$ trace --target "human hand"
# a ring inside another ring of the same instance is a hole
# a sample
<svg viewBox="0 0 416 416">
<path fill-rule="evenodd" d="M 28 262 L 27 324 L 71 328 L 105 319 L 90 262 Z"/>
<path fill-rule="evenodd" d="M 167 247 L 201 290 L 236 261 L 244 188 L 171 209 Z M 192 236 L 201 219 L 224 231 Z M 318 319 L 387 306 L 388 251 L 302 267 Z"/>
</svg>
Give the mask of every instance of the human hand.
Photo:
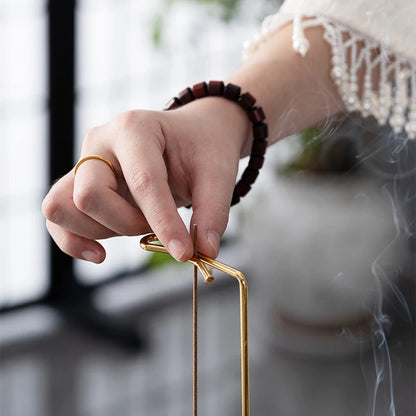
<svg viewBox="0 0 416 416">
<path fill-rule="evenodd" d="M 162 112 L 136 110 L 120 114 L 107 124 L 89 130 L 83 141 L 80 158 L 93 154 L 100 155 L 111 161 L 115 169 L 115 176 L 107 164 L 93 158 L 81 164 L 75 176 L 73 169 L 53 185 L 43 202 L 42 209 L 47 221 L 48 231 L 62 251 L 74 257 L 100 263 L 105 259 L 105 250 L 96 240 L 121 235 L 138 235 L 153 231 L 177 260 L 185 261 L 193 255 L 193 245 L 191 237 L 177 211 L 178 206 L 193 205 L 192 224 L 198 224 L 198 247 L 201 252 L 213 258 L 218 254 L 219 240 L 227 225 L 230 204 L 235 183 L 239 159 L 244 150 L 249 134 L 249 125 L 245 114 L 238 106 L 223 99 L 210 97 L 194 102 L 174 111 Z"/>
<path fill-rule="evenodd" d="M 226 228 L 239 159 L 250 152 L 250 124 L 245 113 L 238 105 L 218 97 L 208 97 L 188 104 L 179 109 L 167 112 L 131 111 L 120 115 L 108 124 L 90 130 L 85 137 L 80 158 L 93 154 L 101 155 L 112 162 L 116 171 L 116 177 L 106 164 L 98 160 L 89 160 L 80 166 L 76 176 L 72 170 L 54 185 L 43 202 L 43 212 L 47 219 L 47 228 L 59 247 L 69 255 L 99 263 L 104 260 L 105 252 L 102 246 L 95 240 L 120 235 L 137 235 L 153 231 L 176 259 L 184 262 L 193 255 L 193 242 L 177 211 L 178 206 L 193 204 L 192 224 L 198 224 L 198 249 L 212 258 L 217 255 L 220 237 Z M 319 27 L 310 29 L 309 36 L 311 48 L 306 57 L 301 57 L 292 50 L 292 25 L 286 25 L 269 38 L 255 56 L 227 79 L 254 94 L 265 111 L 269 128 L 269 145 L 342 110 L 342 104 L 330 75 L 330 51 Z"/>
</svg>

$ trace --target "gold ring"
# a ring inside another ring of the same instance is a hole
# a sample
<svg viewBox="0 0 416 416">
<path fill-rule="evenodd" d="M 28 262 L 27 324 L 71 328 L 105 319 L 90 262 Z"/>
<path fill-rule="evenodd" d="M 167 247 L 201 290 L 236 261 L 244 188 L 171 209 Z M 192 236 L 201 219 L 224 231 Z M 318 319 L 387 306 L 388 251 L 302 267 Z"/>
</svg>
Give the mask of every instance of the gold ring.
<svg viewBox="0 0 416 416">
<path fill-rule="evenodd" d="M 112 163 L 107 159 L 101 156 L 97 155 L 89 155 L 79 160 L 77 164 L 75 165 L 74 176 L 77 172 L 77 171 L 81 164 L 88 160 L 96 159 L 104 162 L 110 167 L 114 174 L 116 174 L 116 173 L 115 169 Z"/>
</svg>

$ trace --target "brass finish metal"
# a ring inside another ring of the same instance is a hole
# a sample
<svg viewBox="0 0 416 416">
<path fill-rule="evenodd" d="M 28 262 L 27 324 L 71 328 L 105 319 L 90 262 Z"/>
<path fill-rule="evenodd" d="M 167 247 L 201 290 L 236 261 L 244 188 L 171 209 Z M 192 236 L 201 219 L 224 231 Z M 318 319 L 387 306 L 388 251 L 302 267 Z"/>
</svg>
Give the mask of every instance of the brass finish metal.
<svg viewBox="0 0 416 416">
<path fill-rule="evenodd" d="M 197 280 L 198 268 L 194 263 L 193 268 L 193 416 L 197 416 L 198 412 L 198 289 Z M 195 224 L 193 229 L 194 257 L 198 256 L 197 243 L 197 225 Z"/>
<path fill-rule="evenodd" d="M 98 155 L 90 155 L 88 156 L 87 156 L 78 161 L 74 169 L 74 175 L 76 174 L 78 169 L 80 166 L 80 165 L 89 160 L 94 160 L 94 159 L 103 161 L 104 162 L 108 165 L 115 175 L 116 173 L 116 171 L 113 165 L 109 160 L 102 156 Z"/>
<path fill-rule="evenodd" d="M 241 359 L 241 389 L 242 411 L 242 416 L 249 416 L 250 412 L 249 393 L 249 370 L 248 347 L 248 287 L 246 278 L 242 272 L 223 263 L 205 256 L 197 252 L 189 261 L 191 263 L 199 269 L 206 283 L 212 283 L 214 279 L 208 267 L 216 269 L 237 279 L 239 284 L 240 302 L 240 337 Z M 141 248 L 145 250 L 169 254 L 168 250 L 161 244 L 155 234 L 151 234 L 142 238 L 140 242 Z"/>
<path fill-rule="evenodd" d="M 140 244 L 141 248 L 147 251 L 157 252 L 162 253 L 169 254 L 168 250 L 162 245 L 155 234 L 150 234 L 145 236 L 141 239 Z M 194 265 L 197 266 L 203 277 L 205 282 L 209 284 L 213 282 L 214 278 L 211 273 L 206 264 L 202 262 L 199 255 L 198 256 L 194 256 L 190 259 L 188 261 Z"/>
</svg>

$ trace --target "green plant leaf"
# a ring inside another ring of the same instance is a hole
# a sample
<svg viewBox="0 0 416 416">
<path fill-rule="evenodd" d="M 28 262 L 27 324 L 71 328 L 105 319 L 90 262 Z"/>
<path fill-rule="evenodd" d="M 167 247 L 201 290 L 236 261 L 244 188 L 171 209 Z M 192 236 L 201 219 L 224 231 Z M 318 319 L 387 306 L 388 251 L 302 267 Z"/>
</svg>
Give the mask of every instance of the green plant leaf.
<svg viewBox="0 0 416 416">
<path fill-rule="evenodd" d="M 147 266 L 149 269 L 153 269 L 159 267 L 169 264 L 178 264 L 178 263 L 174 258 L 167 254 L 154 252 L 154 254 L 153 252 L 149 258 L 149 260 Z"/>
</svg>

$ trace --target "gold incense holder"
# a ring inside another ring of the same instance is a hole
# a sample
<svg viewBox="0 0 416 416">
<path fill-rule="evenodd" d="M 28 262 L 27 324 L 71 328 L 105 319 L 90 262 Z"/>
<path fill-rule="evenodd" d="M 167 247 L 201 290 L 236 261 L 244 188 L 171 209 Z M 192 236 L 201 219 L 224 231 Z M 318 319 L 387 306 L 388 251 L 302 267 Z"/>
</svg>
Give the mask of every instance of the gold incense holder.
<svg viewBox="0 0 416 416">
<path fill-rule="evenodd" d="M 198 268 L 204 279 L 205 283 L 211 284 L 214 280 L 213 276 L 209 268 L 214 268 L 237 279 L 239 284 L 240 300 L 240 335 L 241 357 L 241 388 L 242 416 L 249 416 L 250 412 L 249 405 L 249 372 L 248 349 L 248 293 L 247 280 L 242 272 L 216 260 L 210 258 L 196 252 L 196 254 L 188 261 Z M 149 234 L 141 239 L 140 244 L 141 248 L 148 251 L 163 253 L 169 254 L 168 250 L 162 245 L 155 234 Z"/>
</svg>

